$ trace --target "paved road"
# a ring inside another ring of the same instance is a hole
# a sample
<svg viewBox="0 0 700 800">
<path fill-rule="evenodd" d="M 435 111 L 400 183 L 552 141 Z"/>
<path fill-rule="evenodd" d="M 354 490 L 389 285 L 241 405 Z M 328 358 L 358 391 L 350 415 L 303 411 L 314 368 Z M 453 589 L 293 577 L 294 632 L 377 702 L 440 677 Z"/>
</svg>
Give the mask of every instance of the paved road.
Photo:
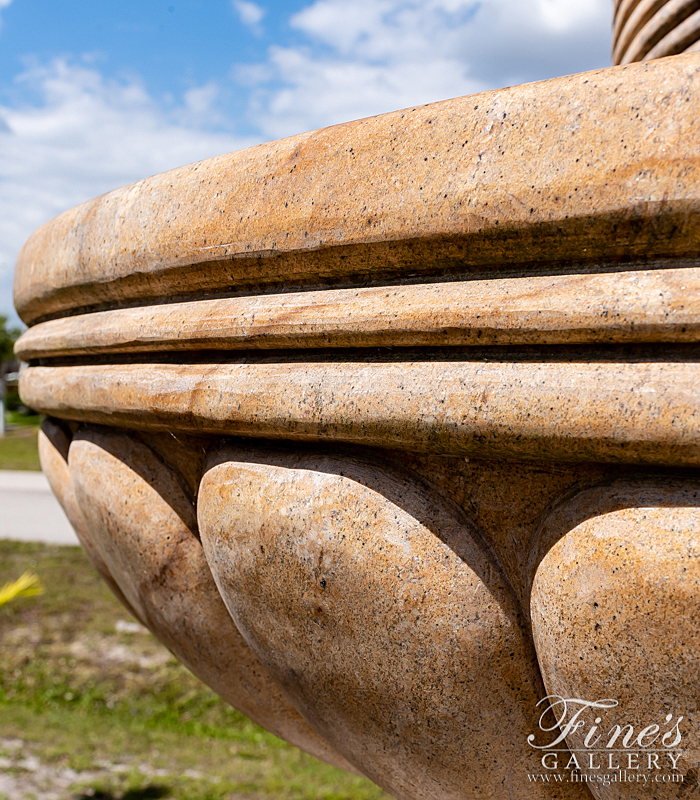
<svg viewBox="0 0 700 800">
<path fill-rule="evenodd" d="M 78 541 L 63 511 L 51 491 L 47 480 L 42 472 L 0 470 L 0 539 L 8 539 L 45 542 L 59 544 L 78 545 Z"/>
</svg>

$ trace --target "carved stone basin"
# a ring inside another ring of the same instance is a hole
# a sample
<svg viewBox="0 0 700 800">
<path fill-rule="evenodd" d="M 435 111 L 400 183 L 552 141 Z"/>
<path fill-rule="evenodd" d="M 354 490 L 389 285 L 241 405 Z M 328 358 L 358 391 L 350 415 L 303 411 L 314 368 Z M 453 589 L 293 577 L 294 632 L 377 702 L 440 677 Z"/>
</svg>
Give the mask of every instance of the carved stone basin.
<svg viewBox="0 0 700 800">
<path fill-rule="evenodd" d="M 157 175 L 69 210 L 37 231 L 26 243 L 16 268 L 15 305 L 29 327 L 16 349 L 30 365 L 20 380 L 23 402 L 49 416 L 41 437 L 42 464 L 88 555 L 127 608 L 221 696 L 271 731 L 326 761 L 364 774 L 399 798 L 676 798 L 694 789 L 699 755 L 700 645 L 700 54 L 689 54 L 436 103 L 284 139 Z"/>
</svg>

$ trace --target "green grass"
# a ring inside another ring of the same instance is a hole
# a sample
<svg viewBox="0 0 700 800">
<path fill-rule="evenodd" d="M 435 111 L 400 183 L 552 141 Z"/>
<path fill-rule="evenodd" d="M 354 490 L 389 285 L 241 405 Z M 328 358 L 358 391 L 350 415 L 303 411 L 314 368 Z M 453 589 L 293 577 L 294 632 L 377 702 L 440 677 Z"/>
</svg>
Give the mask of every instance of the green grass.
<svg viewBox="0 0 700 800">
<path fill-rule="evenodd" d="M 323 764 L 271 735 L 227 705 L 177 663 L 148 632 L 117 632 L 116 621 L 130 619 L 100 580 L 79 548 L 0 541 L 0 586 L 28 570 L 38 574 L 47 591 L 39 597 L 15 600 L 0 611 L 0 758 L 15 758 L 17 779 L 31 780 L 22 770 L 20 757 L 3 748 L 3 741 L 21 740 L 21 757 L 34 756 L 42 767 L 30 775 L 34 782 L 43 770 L 48 776 L 70 769 L 78 773 L 64 797 L 134 800 L 151 797 L 200 800 L 378 800 L 389 798 L 372 783 Z"/>
<path fill-rule="evenodd" d="M 5 436 L 0 438 L 0 469 L 15 470 L 40 470 L 37 444 L 38 429 L 42 418 L 38 415 L 25 416 L 14 412 L 8 412 L 5 419 L 8 424 L 8 430 Z"/>
<path fill-rule="evenodd" d="M 32 411 L 25 413 L 21 413 L 18 411 L 9 410 L 11 411 L 6 411 L 6 423 L 10 425 L 18 425 L 26 427 L 33 427 L 35 428 L 40 426 L 43 418 L 43 416 Z"/>
</svg>

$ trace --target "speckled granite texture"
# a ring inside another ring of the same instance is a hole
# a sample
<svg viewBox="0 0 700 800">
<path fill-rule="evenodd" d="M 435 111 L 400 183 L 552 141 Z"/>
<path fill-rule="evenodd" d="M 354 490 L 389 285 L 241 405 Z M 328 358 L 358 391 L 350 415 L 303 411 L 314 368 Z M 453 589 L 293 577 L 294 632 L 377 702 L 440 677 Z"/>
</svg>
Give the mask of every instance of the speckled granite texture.
<svg viewBox="0 0 700 800">
<path fill-rule="evenodd" d="M 26 403 L 48 415 L 40 440 L 42 466 L 94 564 L 127 608 L 221 696 L 270 730 L 330 763 L 366 775 L 401 800 L 564 800 L 693 797 L 700 758 L 700 474 L 700 54 L 688 54 L 433 104 L 318 131 L 191 165 L 120 189 L 59 216 L 28 239 L 16 268 L 17 309 L 30 327 L 16 347 L 29 364 L 19 387 Z M 621 2 L 615 11 L 619 61 L 641 59 L 662 41 L 689 3 Z"/>
</svg>

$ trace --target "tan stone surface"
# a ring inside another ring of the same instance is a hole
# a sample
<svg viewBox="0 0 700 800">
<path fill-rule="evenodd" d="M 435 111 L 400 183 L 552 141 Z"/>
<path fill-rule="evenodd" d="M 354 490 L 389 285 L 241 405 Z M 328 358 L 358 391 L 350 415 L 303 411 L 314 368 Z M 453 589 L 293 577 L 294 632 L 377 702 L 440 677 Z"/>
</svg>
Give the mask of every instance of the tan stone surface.
<svg viewBox="0 0 700 800">
<path fill-rule="evenodd" d="M 620 3 L 616 3 L 614 15 L 613 30 L 613 46 L 612 59 L 614 64 L 619 64 L 621 57 L 641 28 L 666 4 L 669 0 L 624 0 Z"/>
<path fill-rule="evenodd" d="M 59 502 L 86 551 L 94 550 L 89 541 L 89 533 L 86 527 L 84 518 L 76 502 L 71 483 L 68 465 L 68 455 L 72 434 L 66 423 L 56 419 L 47 418 L 43 421 L 38 436 L 38 449 L 42 470 L 46 475 L 52 490 Z"/>
<path fill-rule="evenodd" d="M 68 456 L 72 433 L 66 423 L 49 418 L 43 421 L 38 437 L 38 449 L 42 470 L 47 477 L 52 490 L 64 511 L 89 559 L 111 590 L 133 617 L 143 622 L 142 618 L 129 602 L 113 578 L 93 541 L 92 535 L 75 498 L 68 466 Z"/>
<path fill-rule="evenodd" d="M 696 362 L 584 362 L 531 361 L 422 361 L 383 363 L 302 363 L 174 365 L 166 364 L 30 368 L 22 375 L 20 387 L 25 403 L 41 412 L 77 420 L 139 428 L 307 440 L 325 439 L 446 454 L 557 460 L 582 460 L 700 465 L 700 390 Z"/>
<path fill-rule="evenodd" d="M 692 15 L 682 20 L 657 43 L 649 51 L 646 56 L 647 60 L 654 59 L 686 52 L 695 52 L 700 44 L 700 7 Z M 696 2 L 692 7 L 697 7 Z"/>
<path fill-rule="evenodd" d="M 666 734 L 672 726 L 663 724 L 667 714 L 673 714 L 672 724 L 682 715 L 679 769 L 686 775 L 686 785 L 655 783 L 652 787 L 626 783 L 608 787 L 591 783 L 596 798 L 645 800 L 694 796 L 700 752 L 700 604 L 700 493 L 696 476 L 688 480 L 657 477 L 635 482 L 624 481 L 583 491 L 554 510 L 542 527 L 531 604 L 534 639 L 548 692 L 568 698 L 617 699 L 619 706 L 605 714 L 600 728 L 606 748 L 611 724 L 632 724 L 638 736 L 647 725 L 660 724 L 660 734 Z M 595 715 L 588 713 L 586 726 L 568 736 L 569 747 L 585 750 L 585 738 Z M 652 729 L 635 750 L 665 749 L 661 735 L 655 744 Z M 659 774 L 672 771 L 662 752 Z M 675 742 L 675 735 L 666 740 L 667 746 Z M 622 737 L 614 746 L 623 750 Z M 626 767 L 625 752 L 619 754 Z"/>
<path fill-rule="evenodd" d="M 137 615 L 181 662 L 223 698 L 270 731 L 318 757 L 343 768 L 354 770 L 326 744 L 282 697 L 278 689 L 238 632 L 218 593 L 198 539 L 194 507 L 173 472 L 164 465 L 149 448 L 129 435 L 112 431 L 80 430 L 71 443 L 69 454 L 70 473 L 78 503 L 95 547 Z"/>
<path fill-rule="evenodd" d="M 46 357 L 139 352 L 257 348 L 389 347 L 656 342 L 697 342 L 700 338 L 700 308 L 688 299 L 700 295 L 700 277 L 695 268 L 600 274 L 554 276 L 341 290 L 330 290 L 252 297 L 205 300 L 108 311 L 70 317 L 39 324 L 25 332 L 15 346 L 17 357 L 27 361 Z"/>
<path fill-rule="evenodd" d="M 622 4 L 616 9 L 614 29 L 613 63 L 618 64 L 626 64 L 637 61 L 656 59 L 685 52 L 700 40 L 700 7 L 696 0 L 631 0 Z"/>
<path fill-rule="evenodd" d="M 543 690 L 515 598 L 498 565 L 463 512 L 430 495 L 418 480 L 398 475 L 385 464 L 319 454 L 254 451 L 231 447 L 213 454 L 199 490 L 198 513 L 204 549 L 228 608 L 251 646 L 301 712 L 328 741 L 373 780 L 401 798 L 584 797 L 586 792 L 576 788 L 566 794 L 527 782 L 525 774 L 535 764 L 523 744 L 531 729 L 534 706 Z"/>
<path fill-rule="evenodd" d="M 571 697 L 617 698 L 620 724 L 646 725 L 683 714 L 685 784 L 656 785 L 644 793 L 632 785 L 590 786 L 601 800 L 685 798 L 697 790 L 700 559 L 696 481 L 700 457 L 698 354 L 700 227 L 700 52 L 452 100 L 316 131 L 181 168 L 99 197 L 47 223 L 28 240 L 18 262 L 14 292 L 19 313 L 34 326 L 18 343 L 18 354 L 33 362 L 20 379 L 23 402 L 58 419 L 46 423 L 39 442 L 45 471 L 98 569 L 146 625 L 214 690 L 270 730 L 332 763 L 361 770 L 402 800 L 587 798 L 586 785 L 532 782 L 543 769 L 527 738 L 538 730 L 535 704 L 547 690 Z M 700 11 L 695 0 L 615 0 L 616 59 L 627 60 L 698 48 Z M 575 750 L 587 746 L 580 731 L 567 740 Z M 221 436 L 258 439 L 242 447 Z M 77 430 L 83 422 L 118 428 Z"/>
<path fill-rule="evenodd" d="M 178 479 L 190 502 L 195 505 L 199 485 L 204 466 L 207 448 L 211 442 L 207 439 L 190 436 L 181 432 L 166 432 L 150 433 L 146 431 L 128 433 L 143 443 L 148 447 L 170 468 Z"/>
<path fill-rule="evenodd" d="M 395 464 L 409 467 L 431 487 L 431 493 L 448 498 L 466 511 L 486 543 L 491 549 L 519 600 L 523 616 L 529 619 L 530 597 L 534 568 L 531 563 L 531 551 L 536 547 L 542 520 L 548 516 L 553 506 L 585 487 L 629 473 L 636 474 L 639 470 L 633 466 L 533 461 L 463 458 L 399 452 L 389 454 L 381 452 Z"/>
<path fill-rule="evenodd" d="M 473 273 L 497 276 L 505 269 L 539 272 L 544 265 L 591 264 L 674 258 L 697 258 L 700 248 L 697 132 L 700 56 L 688 55 L 676 59 L 576 75 L 410 109 L 300 135 L 177 169 L 110 193 L 67 212 L 39 229 L 26 243 L 17 263 L 14 304 L 26 323 L 86 308 L 235 290 L 243 287 L 312 285 L 344 281 L 385 280 L 387 276 Z"/>
</svg>

